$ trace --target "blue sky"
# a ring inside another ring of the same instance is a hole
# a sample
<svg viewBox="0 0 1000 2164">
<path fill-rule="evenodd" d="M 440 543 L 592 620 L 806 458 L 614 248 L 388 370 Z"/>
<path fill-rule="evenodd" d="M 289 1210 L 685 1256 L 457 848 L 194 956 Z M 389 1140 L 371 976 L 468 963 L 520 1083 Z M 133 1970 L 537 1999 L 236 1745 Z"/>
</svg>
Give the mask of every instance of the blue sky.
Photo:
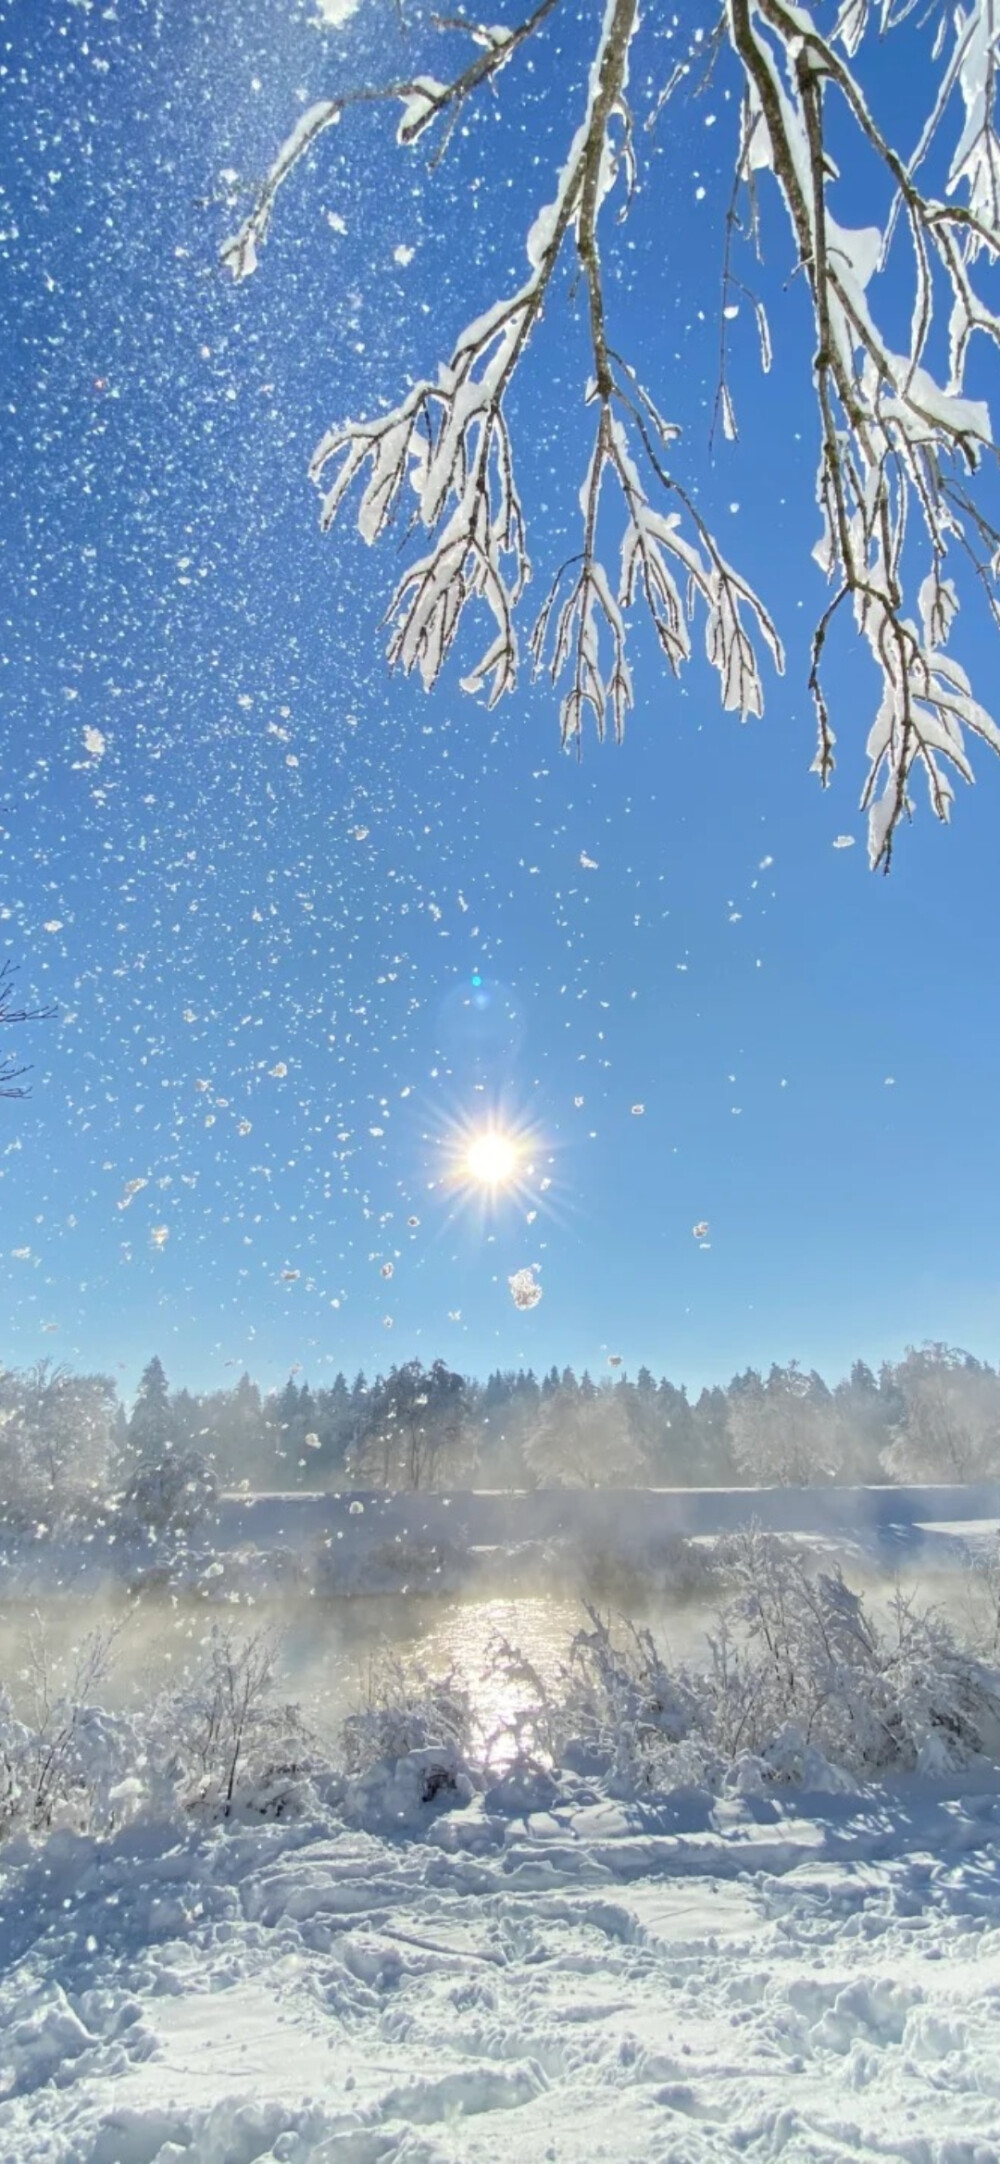
<svg viewBox="0 0 1000 2164">
<path fill-rule="evenodd" d="M 1000 772 L 985 759 L 944 834 L 921 803 L 888 880 L 868 875 L 857 803 L 874 685 L 862 658 L 839 649 L 830 679 L 842 762 L 826 795 L 814 780 L 805 652 L 823 588 L 809 555 L 815 536 L 805 322 L 774 202 L 768 271 L 779 360 L 761 382 L 747 324 L 733 326 L 741 441 L 710 456 L 725 167 L 736 120 L 724 81 L 650 140 L 647 189 L 608 250 L 616 335 L 684 426 L 684 473 L 782 623 L 790 662 L 760 724 L 725 717 L 701 662 L 678 688 L 644 647 L 627 743 L 561 756 L 551 687 L 530 685 L 493 715 L 459 693 L 457 668 L 432 696 L 386 673 L 378 633 L 395 557 L 319 533 L 305 462 L 324 425 L 432 367 L 467 318 L 521 274 L 525 224 L 548 195 L 583 71 L 585 16 L 571 15 L 432 177 L 393 149 L 387 115 L 345 121 L 285 191 L 257 277 L 238 290 L 216 270 L 229 174 L 257 175 L 305 98 L 386 71 L 396 14 L 368 6 L 337 36 L 287 0 L 100 11 L 56 1 L 5 17 L 0 273 L 8 362 L 2 408 L 3 935 L 26 994 L 58 1000 L 59 1020 L 35 1031 L 32 1099 L 0 1108 L 4 1361 L 56 1357 L 117 1372 L 126 1388 L 154 1349 L 174 1380 L 209 1386 L 246 1364 L 266 1383 L 439 1353 L 458 1366 L 647 1363 L 693 1384 L 793 1355 L 830 1373 L 934 1335 L 995 1355 L 999 1312 L 995 919 Z M 579 309 L 561 289 L 517 395 L 524 491 L 539 568 L 559 560 L 585 460 Z M 532 1192 L 483 1209 L 461 1205 L 444 1176 L 454 1136 L 486 1113 L 531 1133 Z M 890 122 L 920 98 L 922 46 L 915 32 L 884 86 Z M 982 687 L 995 680 L 997 651 L 973 613 L 956 644 Z M 470 1042 L 464 1000 L 475 972 L 506 1024 Z M 519 1315 L 506 1278 L 537 1264 L 543 1302 Z M 652 30 L 635 81 L 663 64 Z"/>
</svg>

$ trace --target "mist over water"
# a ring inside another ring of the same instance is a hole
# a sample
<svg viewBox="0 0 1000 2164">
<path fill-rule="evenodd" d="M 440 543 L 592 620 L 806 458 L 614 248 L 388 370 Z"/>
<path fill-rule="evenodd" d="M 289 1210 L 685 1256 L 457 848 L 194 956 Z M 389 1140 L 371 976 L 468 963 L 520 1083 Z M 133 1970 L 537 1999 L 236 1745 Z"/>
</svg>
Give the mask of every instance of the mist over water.
<svg viewBox="0 0 1000 2164">
<path fill-rule="evenodd" d="M 131 1595 L 124 1587 L 9 1593 L 0 1602 L 0 1672 L 16 1710 L 26 1709 L 44 1674 L 50 1688 L 70 1685 L 83 1648 L 98 1637 L 108 1649 L 92 1693 L 93 1701 L 122 1712 L 141 1705 L 158 1692 L 175 1690 L 193 1675 L 214 1629 L 232 1627 L 241 1638 L 263 1630 L 273 1635 L 278 1649 L 277 1684 L 326 1738 L 335 1736 L 344 1718 L 364 1702 L 373 1668 L 388 1652 L 406 1668 L 437 1678 L 450 1674 L 469 1697 L 476 1730 L 490 1737 L 528 1702 L 527 1686 L 512 1686 L 496 1656 L 499 1644 L 515 1649 L 555 1697 L 575 1634 L 589 1627 L 588 1605 L 650 1628 L 668 1668 L 701 1667 L 727 1589 L 724 1574 L 678 1593 L 644 1573 L 622 1567 L 612 1579 L 582 1587 L 579 1593 L 547 1589 L 542 1582 L 513 1594 L 385 1593 L 333 1598 L 306 1587 L 218 1599 L 152 1588 Z M 846 1578 L 882 1621 L 899 1593 L 938 1608 L 965 1641 L 984 1645 L 990 1630 L 989 1599 L 969 1549 L 931 1540 L 884 1559 L 855 1552 L 838 1557 L 823 1543 L 814 1549 L 817 1569 L 841 1560 Z"/>
</svg>

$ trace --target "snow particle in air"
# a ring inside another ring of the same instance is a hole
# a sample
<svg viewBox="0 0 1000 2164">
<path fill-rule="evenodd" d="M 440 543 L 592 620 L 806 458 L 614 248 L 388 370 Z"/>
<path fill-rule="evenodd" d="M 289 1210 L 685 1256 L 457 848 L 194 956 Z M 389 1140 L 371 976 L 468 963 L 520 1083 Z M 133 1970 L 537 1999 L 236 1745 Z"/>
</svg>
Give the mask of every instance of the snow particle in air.
<svg viewBox="0 0 1000 2164">
<path fill-rule="evenodd" d="M 534 1272 L 534 1266 L 527 1266 L 516 1271 L 509 1276 L 508 1281 L 510 1292 L 515 1306 L 520 1310 L 525 1311 L 534 1308 L 542 1299 L 542 1288 L 537 1282 Z"/>
</svg>

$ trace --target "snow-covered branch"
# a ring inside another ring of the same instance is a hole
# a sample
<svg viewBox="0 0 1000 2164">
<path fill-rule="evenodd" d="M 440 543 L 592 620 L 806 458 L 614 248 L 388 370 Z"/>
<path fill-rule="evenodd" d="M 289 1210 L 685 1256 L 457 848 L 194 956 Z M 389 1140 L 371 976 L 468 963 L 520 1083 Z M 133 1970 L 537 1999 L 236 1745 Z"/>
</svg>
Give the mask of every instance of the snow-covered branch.
<svg viewBox="0 0 1000 2164">
<path fill-rule="evenodd" d="M 1000 342 L 1000 316 L 974 284 L 975 262 L 1000 250 L 993 84 L 997 36 L 993 0 L 978 0 L 973 17 L 956 16 L 956 50 L 944 77 L 945 98 L 959 85 L 967 123 L 949 172 L 947 201 L 922 194 L 912 174 L 929 147 L 928 129 L 909 164 L 889 144 L 874 119 L 850 61 L 863 38 L 868 13 L 863 3 L 843 9 L 832 42 L 819 33 L 811 11 L 776 0 L 730 0 L 732 39 L 748 77 L 741 163 L 744 179 L 770 166 L 781 188 L 813 302 L 816 336 L 813 364 L 822 437 L 817 492 L 824 527 L 816 555 L 835 591 L 814 636 L 810 681 L 820 729 L 815 766 L 825 781 L 832 769 L 834 740 L 822 675 L 828 632 L 846 599 L 881 675 L 882 694 L 867 744 L 869 767 L 864 793 L 872 864 L 888 864 L 897 824 L 909 811 L 912 770 L 922 767 L 935 814 L 946 820 L 953 794 L 951 774 L 972 780 L 963 734 L 969 730 L 1000 751 L 1000 732 L 944 648 L 960 600 L 945 566 L 956 546 L 970 558 L 996 613 L 997 537 L 966 489 L 993 443 L 989 409 L 965 395 L 965 367 L 974 331 Z M 828 146 L 827 106 L 837 92 L 864 148 L 878 160 L 895 193 L 884 226 L 847 230 L 833 217 L 828 198 L 836 173 Z M 870 288 L 886 265 L 900 222 L 909 238 L 914 289 L 908 346 L 898 352 L 875 312 Z M 942 289 L 950 291 L 949 373 L 941 382 L 928 361 Z M 910 600 L 910 510 L 923 526 L 926 568 L 919 593 Z M 882 28 L 897 19 L 884 8 Z"/>
<path fill-rule="evenodd" d="M 467 101 L 486 83 L 494 79 L 559 4 L 559 0 L 541 0 L 537 8 L 514 29 L 483 26 L 457 18 L 438 19 L 437 27 L 443 30 L 464 30 L 481 49 L 474 60 L 446 85 L 425 74 L 374 86 L 359 86 L 331 99 L 318 101 L 304 112 L 281 146 L 245 220 L 221 250 L 221 258 L 238 282 L 257 270 L 259 250 L 267 235 L 276 196 L 282 184 L 329 127 L 338 124 L 344 112 L 357 106 L 400 101 L 404 107 L 397 140 L 405 147 L 413 146 L 438 119 L 445 120 L 445 138 L 440 157 Z"/>
<path fill-rule="evenodd" d="M 836 743 L 825 684 L 831 632 L 851 616 L 880 677 L 864 790 L 872 863 L 886 865 L 919 768 L 937 817 L 948 818 L 955 775 L 970 781 L 969 735 L 1000 751 L 1000 729 L 947 649 L 965 584 L 977 586 L 1000 625 L 1000 529 L 981 488 L 994 434 L 988 406 L 966 385 L 975 340 L 1000 350 L 1000 298 L 993 290 L 1000 247 L 1000 143 L 995 126 L 1000 0 L 970 0 L 936 31 L 928 119 L 908 155 L 887 138 L 866 91 L 866 38 L 891 32 L 914 13 L 909 0 L 845 0 L 828 31 L 810 0 L 727 0 L 711 64 L 727 50 L 744 88 L 723 281 L 752 300 L 766 369 L 773 335 L 762 304 L 737 274 L 732 257 L 740 233 L 760 247 L 763 174 L 776 179 L 813 311 L 821 534 L 815 554 L 832 590 L 813 637 L 809 681 L 818 720 L 817 773 L 829 779 Z M 600 240 L 603 210 L 614 194 L 627 212 L 637 180 L 637 144 L 628 92 L 630 51 L 640 27 L 637 0 L 605 0 L 580 116 L 551 199 L 527 234 L 528 277 L 461 332 L 447 360 L 376 421 L 348 420 L 328 431 L 312 459 L 328 527 L 356 481 L 361 534 L 379 539 L 409 501 L 429 545 L 402 573 L 388 610 L 390 659 L 434 684 L 473 603 L 485 605 L 490 630 L 463 684 L 495 701 L 518 683 L 519 621 L 531 565 L 505 402 L 563 263 L 574 260 L 589 329 L 592 375 L 584 397 L 597 419 L 580 493 L 581 549 L 558 570 L 528 640 L 533 661 L 562 682 L 562 740 L 580 740 L 585 717 L 620 736 L 634 695 L 627 639 L 634 604 L 647 611 L 672 672 L 689 659 L 692 611 L 705 608 L 707 653 L 719 677 L 723 706 L 744 716 L 763 712 L 762 652 L 782 667 L 778 632 L 743 576 L 726 561 L 674 466 L 678 428 L 663 419 L 632 365 L 613 348 Z M 472 37 L 476 57 L 446 84 L 429 74 L 345 93 L 308 109 L 282 147 L 247 219 L 223 252 L 237 278 L 254 270 L 278 189 L 323 132 L 355 103 L 401 102 L 400 143 L 412 146 L 438 121 L 438 156 L 469 99 L 494 80 L 559 3 L 546 0 L 511 30 L 446 18 L 436 28 Z M 832 210 L 839 177 L 830 136 L 832 114 L 871 174 L 872 222 L 848 226 Z M 653 98 L 653 121 L 695 78 L 683 62 Z M 737 433 L 724 344 L 718 403 L 725 437 Z M 950 157 L 942 139 L 953 110 L 959 118 Z M 899 306 L 904 277 L 910 281 L 909 321 Z"/>
</svg>

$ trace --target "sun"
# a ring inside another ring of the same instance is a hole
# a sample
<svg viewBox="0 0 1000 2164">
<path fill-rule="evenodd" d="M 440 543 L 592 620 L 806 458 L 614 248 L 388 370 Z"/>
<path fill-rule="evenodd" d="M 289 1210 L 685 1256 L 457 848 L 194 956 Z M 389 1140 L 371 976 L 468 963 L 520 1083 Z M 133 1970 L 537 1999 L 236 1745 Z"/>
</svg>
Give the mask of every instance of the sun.
<svg viewBox="0 0 1000 2164">
<path fill-rule="evenodd" d="M 468 1181 L 481 1188 L 498 1189 L 511 1185 L 517 1178 L 522 1168 L 522 1153 L 516 1140 L 510 1135 L 498 1129 L 487 1129 L 471 1137 L 464 1152 L 462 1169 Z"/>
</svg>

